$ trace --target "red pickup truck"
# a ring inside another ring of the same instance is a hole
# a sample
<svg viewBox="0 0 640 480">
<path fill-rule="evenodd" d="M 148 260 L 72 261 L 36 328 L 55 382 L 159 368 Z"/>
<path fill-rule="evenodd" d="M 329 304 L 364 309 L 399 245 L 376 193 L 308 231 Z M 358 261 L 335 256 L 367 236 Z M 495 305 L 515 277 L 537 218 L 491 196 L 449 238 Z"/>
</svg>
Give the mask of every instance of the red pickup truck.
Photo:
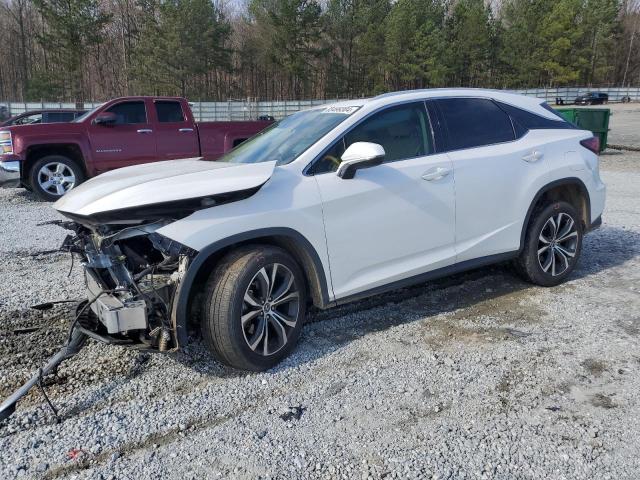
<svg viewBox="0 0 640 480">
<path fill-rule="evenodd" d="M 243 141 L 261 131 L 272 122 L 266 121 L 215 122 L 196 122 L 185 98 L 167 97 L 127 97 L 112 100 L 86 113 L 70 123 L 25 125 L 0 128 L 0 186 L 22 186 L 33 191 L 41 198 L 53 201 L 89 177 L 120 167 L 164 160 L 199 157 L 213 161 Z"/>
</svg>

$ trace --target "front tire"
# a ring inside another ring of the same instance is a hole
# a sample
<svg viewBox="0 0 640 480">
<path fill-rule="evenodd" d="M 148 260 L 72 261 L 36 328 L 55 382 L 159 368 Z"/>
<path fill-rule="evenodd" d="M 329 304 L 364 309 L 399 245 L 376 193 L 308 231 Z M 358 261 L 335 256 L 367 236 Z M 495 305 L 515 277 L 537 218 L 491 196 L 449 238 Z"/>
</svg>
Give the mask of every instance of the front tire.
<svg viewBox="0 0 640 480">
<path fill-rule="evenodd" d="M 85 178 L 83 170 L 76 162 L 65 156 L 61 155 L 47 155 L 36 161 L 29 172 L 29 184 L 35 194 L 40 198 L 47 201 L 55 201 L 62 197 L 67 192 L 82 182 Z"/>
<path fill-rule="evenodd" d="M 532 283 L 543 286 L 555 286 L 566 280 L 576 266 L 581 253 L 583 234 L 583 227 L 577 210 L 567 202 L 559 201 L 546 205 L 536 211 L 530 221 L 525 238 L 524 248 L 516 262 L 516 267 L 523 278 Z"/>
<path fill-rule="evenodd" d="M 241 370 L 262 371 L 273 367 L 289 354 L 295 346 L 300 335 L 306 312 L 306 283 L 301 269 L 290 255 L 278 247 L 257 245 L 242 248 L 224 258 L 213 272 L 207 284 L 203 310 L 204 314 L 201 327 L 205 343 L 216 358 L 224 364 Z"/>
</svg>

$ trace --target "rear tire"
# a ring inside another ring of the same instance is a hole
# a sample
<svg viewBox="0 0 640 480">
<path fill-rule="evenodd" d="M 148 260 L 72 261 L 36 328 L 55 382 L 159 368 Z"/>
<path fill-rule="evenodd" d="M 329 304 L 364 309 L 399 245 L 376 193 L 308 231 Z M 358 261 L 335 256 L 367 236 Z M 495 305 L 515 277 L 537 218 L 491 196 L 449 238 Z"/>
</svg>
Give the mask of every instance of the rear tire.
<svg viewBox="0 0 640 480">
<path fill-rule="evenodd" d="M 39 198 L 48 201 L 55 201 L 62 197 L 67 192 L 85 180 L 85 176 L 83 170 L 74 160 L 62 155 L 47 155 L 36 161 L 29 172 L 29 183 L 32 190 Z"/>
<path fill-rule="evenodd" d="M 559 201 L 542 206 L 533 214 L 526 232 L 524 248 L 516 262 L 516 268 L 524 279 L 532 283 L 542 286 L 555 286 L 566 280 L 576 266 L 581 253 L 583 233 L 583 224 L 577 211 L 570 203 Z"/>
<path fill-rule="evenodd" d="M 206 287 L 203 309 L 204 315 L 201 326 L 203 337 L 208 348 L 217 359 L 224 364 L 241 370 L 262 371 L 273 367 L 289 354 L 296 344 L 300 335 L 306 312 L 306 283 L 302 271 L 293 258 L 285 251 L 277 247 L 256 245 L 242 248 L 224 258 L 212 272 Z"/>
</svg>

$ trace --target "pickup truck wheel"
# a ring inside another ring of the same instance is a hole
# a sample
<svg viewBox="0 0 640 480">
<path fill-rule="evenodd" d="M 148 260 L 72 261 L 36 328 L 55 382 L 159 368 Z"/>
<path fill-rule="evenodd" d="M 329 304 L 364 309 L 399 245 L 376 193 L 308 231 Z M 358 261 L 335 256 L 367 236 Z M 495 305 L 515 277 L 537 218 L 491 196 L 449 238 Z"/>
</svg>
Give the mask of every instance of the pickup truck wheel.
<svg viewBox="0 0 640 480">
<path fill-rule="evenodd" d="M 224 364 L 241 370 L 262 371 L 274 366 L 290 353 L 297 343 L 304 321 L 306 308 L 305 279 L 300 268 L 292 257 L 282 249 L 270 246 L 251 246 L 230 254 L 213 271 L 206 288 L 204 314 L 201 327 L 205 342 L 216 358 Z"/>
<path fill-rule="evenodd" d="M 77 163 L 67 157 L 60 155 L 48 155 L 37 160 L 32 167 L 29 174 L 29 183 L 34 192 L 41 198 L 48 201 L 55 201 L 84 180 L 84 173 Z"/>
<path fill-rule="evenodd" d="M 582 223 L 576 209 L 569 203 L 561 201 L 552 203 L 538 210 L 533 216 L 529 224 L 525 239 L 525 246 L 516 263 L 516 267 L 525 280 L 543 286 L 554 286 L 560 284 L 571 274 L 577 263 L 581 253 L 583 233 Z"/>
</svg>

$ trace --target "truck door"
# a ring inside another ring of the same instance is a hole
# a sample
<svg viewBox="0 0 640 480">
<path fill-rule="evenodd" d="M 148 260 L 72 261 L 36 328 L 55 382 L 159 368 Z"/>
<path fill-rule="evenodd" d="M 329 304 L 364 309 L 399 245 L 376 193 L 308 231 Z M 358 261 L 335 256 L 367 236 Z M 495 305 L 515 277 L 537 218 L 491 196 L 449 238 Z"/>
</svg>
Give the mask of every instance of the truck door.
<svg viewBox="0 0 640 480">
<path fill-rule="evenodd" d="M 113 123 L 108 125 L 91 123 L 88 128 L 89 138 L 96 169 L 98 173 L 117 168 L 154 161 L 157 157 L 156 146 L 156 136 L 149 118 L 146 105 L 144 100 L 130 100 L 117 103 L 104 110 L 116 114 L 117 120 Z"/>
<path fill-rule="evenodd" d="M 183 103 L 175 100 L 154 100 L 154 114 L 156 117 L 156 132 L 158 160 L 176 159 L 198 157 L 200 153 L 198 134 L 195 123 L 191 118 L 189 113 L 184 111 Z"/>
</svg>

